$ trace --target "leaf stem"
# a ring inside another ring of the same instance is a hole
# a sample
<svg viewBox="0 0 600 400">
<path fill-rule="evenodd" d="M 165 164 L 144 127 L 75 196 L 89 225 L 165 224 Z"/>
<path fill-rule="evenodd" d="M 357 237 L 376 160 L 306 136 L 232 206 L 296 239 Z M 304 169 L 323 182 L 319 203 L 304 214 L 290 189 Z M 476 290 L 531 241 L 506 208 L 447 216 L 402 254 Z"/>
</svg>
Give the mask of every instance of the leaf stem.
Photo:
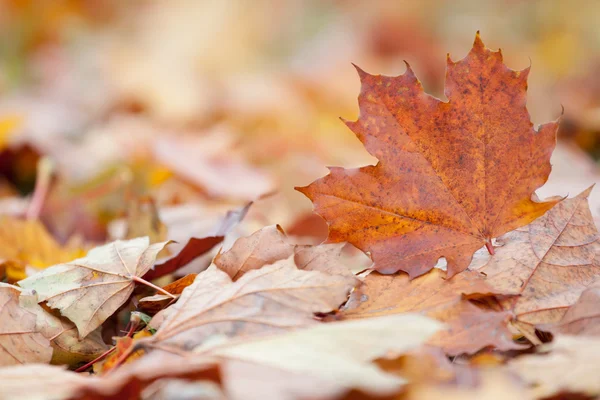
<svg viewBox="0 0 600 400">
<path fill-rule="evenodd" d="M 152 288 L 161 293 L 168 296 L 173 299 L 176 299 L 176 296 L 161 288 L 151 283 L 140 277 L 136 276 L 131 276 L 132 280 L 136 282 L 140 283 Z"/>
<path fill-rule="evenodd" d="M 487 240 L 489 241 L 486 241 L 485 246 L 488 251 L 490 255 L 494 255 L 495 253 L 494 248 L 491 242 L 491 240 Z"/>
<path fill-rule="evenodd" d="M 116 346 L 114 346 L 93 360 L 89 362 L 81 367 L 75 370 L 75 372 L 83 372 L 89 368 L 91 366 L 97 362 L 102 360 L 103 359 L 116 349 Z"/>
</svg>

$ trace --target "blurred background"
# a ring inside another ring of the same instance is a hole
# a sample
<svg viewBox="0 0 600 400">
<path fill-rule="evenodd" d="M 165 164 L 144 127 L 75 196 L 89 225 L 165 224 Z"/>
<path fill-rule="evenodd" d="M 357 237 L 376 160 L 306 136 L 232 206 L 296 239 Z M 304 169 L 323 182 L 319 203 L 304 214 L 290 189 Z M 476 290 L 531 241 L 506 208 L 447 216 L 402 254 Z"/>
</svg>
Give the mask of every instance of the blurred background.
<svg viewBox="0 0 600 400">
<path fill-rule="evenodd" d="M 456 60 L 466 56 L 479 29 L 487 47 L 503 49 L 506 65 L 517 70 L 531 65 L 528 105 L 534 125 L 558 118 L 565 107 L 550 182 L 539 192 L 541 196 L 576 194 L 599 180 L 600 131 L 600 2 L 591 0 L 412 1 L 138 0 L 0 0 L 0 214 L 21 215 L 30 212 L 34 188 L 41 193 L 38 214 L 53 235 L 63 242 L 74 236 L 97 242 L 124 236 L 131 210 L 150 203 L 173 239 L 210 234 L 226 212 L 255 200 L 241 229 L 246 234 L 268 224 L 280 223 L 287 232 L 315 242 L 327 236 L 324 222 L 311 214 L 311 202 L 293 189 L 326 174 L 325 165 L 355 167 L 376 162 L 338 118 L 357 119 L 359 80 L 351 62 L 374 74 L 398 75 L 404 72 L 404 59 L 409 62 L 429 93 L 442 98 L 446 52 Z M 595 193 L 591 201 L 594 215 L 600 215 L 600 197 Z"/>
</svg>

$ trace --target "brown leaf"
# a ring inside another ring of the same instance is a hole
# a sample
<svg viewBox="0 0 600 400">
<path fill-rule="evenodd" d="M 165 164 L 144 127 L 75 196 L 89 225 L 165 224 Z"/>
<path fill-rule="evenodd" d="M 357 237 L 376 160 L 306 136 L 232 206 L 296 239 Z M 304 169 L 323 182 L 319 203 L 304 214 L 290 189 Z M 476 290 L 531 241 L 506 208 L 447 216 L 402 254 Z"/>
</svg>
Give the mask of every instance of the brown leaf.
<svg viewBox="0 0 600 400">
<path fill-rule="evenodd" d="M 560 335 L 555 338 L 553 342 L 546 345 L 546 349 L 551 351 L 547 354 L 526 355 L 513 360 L 509 363 L 509 367 L 514 371 L 527 383 L 531 385 L 531 395 L 536 398 L 548 398 L 564 392 L 582 394 L 594 398 L 600 394 L 600 379 L 598 379 L 598 371 L 600 367 L 600 339 L 596 337 L 589 337 Z"/>
<path fill-rule="evenodd" d="M 371 154 L 379 160 L 379 164 L 358 169 L 330 168 L 330 174 L 299 190 L 314 202 L 315 211 L 329 223 L 329 240 L 333 242 L 348 241 L 360 249 L 371 254 L 377 270 L 386 273 L 405 271 L 413 278 L 430 270 L 441 256 L 448 261 L 448 276 L 452 276 L 468 267 L 474 252 L 492 239 L 532 221 L 554 206 L 558 200 L 539 202 L 533 196 L 535 190 L 544 184 L 551 170 L 549 159 L 556 142 L 557 122 L 552 122 L 534 130 L 525 106 L 528 69 L 521 71 L 509 70 L 503 63 L 501 53 L 486 49 L 478 34 L 471 51 L 462 61 L 454 62 L 448 58 L 445 91 L 449 101 L 443 102 L 424 93 L 422 85 L 409 67 L 403 75 L 395 77 L 369 75 L 358 68 L 362 86 L 359 98 L 360 114 L 358 121 L 347 123 Z"/>
<path fill-rule="evenodd" d="M 212 336 L 235 337 L 275 333 L 315 323 L 313 313 L 327 313 L 337 309 L 346 299 L 355 282 L 353 277 L 330 275 L 321 272 L 298 270 L 292 257 L 247 273 L 235 282 L 225 273 L 213 266 L 199 274 L 193 284 L 185 288 L 178 302 L 157 315 L 149 325 L 156 328 L 156 322 L 164 318 L 157 332 L 151 339 L 152 343 L 186 348 L 190 349 L 200 344 Z"/>
<path fill-rule="evenodd" d="M 218 254 L 213 261 L 217 267 L 228 274 L 234 282 L 248 271 L 258 269 L 265 265 L 274 263 L 274 262 L 285 259 L 294 254 L 295 246 L 288 243 L 285 234 L 279 225 L 273 225 L 261 229 L 248 237 L 241 238 L 236 241 L 230 250 L 223 253 Z"/>
<path fill-rule="evenodd" d="M 198 257 L 208 252 L 218 244 L 222 242 L 224 238 L 246 215 L 252 203 L 250 202 L 245 206 L 236 210 L 230 210 L 221 221 L 213 236 L 201 237 L 190 237 L 184 247 L 180 250 L 178 254 L 168 260 L 156 265 L 155 267 L 144 275 L 144 279 L 149 280 L 153 280 L 176 271 L 180 268 L 186 265 Z"/>
<path fill-rule="evenodd" d="M 592 336 L 600 336 L 600 288 L 597 284 L 590 287 L 584 291 L 578 301 L 568 309 L 561 320 L 555 324 L 546 324 L 539 326 L 539 329 L 552 332 L 554 334 L 562 334 Z"/>
<path fill-rule="evenodd" d="M 316 246 L 291 244 L 280 226 L 272 225 L 261 229 L 248 237 L 238 239 L 229 250 L 216 256 L 213 262 L 220 269 L 225 272 L 235 281 L 249 271 L 258 269 L 264 266 L 294 255 L 294 262 L 299 269 L 320 271 L 332 275 L 343 275 L 349 277 L 354 276 L 348 267 L 343 263 L 341 255 L 344 244 L 324 244 Z"/>
<path fill-rule="evenodd" d="M 37 362 L 46 363 L 50 361 L 52 357 L 52 348 L 49 341 L 41 332 L 42 327 L 37 322 L 36 314 L 22 305 L 21 306 L 19 297 L 20 293 L 20 289 L 4 283 L 0 283 L 0 320 L 3 322 L 0 325 L 0 365 L 4 366 Z M 37 304 L 34 305 L 39 308 Z"/>
<path fill-rule="evenodd" d="M 46 302 L 49 307 L 59 309 L 62 315 L 74 322 L 82 339 L 99 326 L 128 300 L 134 288 L 135 282 L 141 281 L 141 277 L 152 267 L 156 256 L 168 242 L 157 243 L 150 245 L 148 237 L 123 241 L 116 241 L 90 250 L 87 256 L 69 263 L 56 265 L 18 283 L 21 287 L 35 290 L 38 294 L 40 302 Z"/>
<path fill-rule="evenodd" d="M 588 196 L 592 187 L 575 197 L 562 202 L 543 216 L 527 226 L 511 232 L 498 240 L 504 244 L 480 271 L 487 275 L 486 282 L 498 292 L 519 296 L 503 300 L 503 306 L 507 309 L 513 310 L 519 321 L 530 324 L 536 324 L 558 322 L 568 307 L 575 303 L 585 288 L 600 277 L 600 247 L 599 236 L 587 203 Z"/>
<path fill-rule="evenodd" d="M 383 315 L 420 312 L 447 324 L 448 329 L 437 334 L 428 343 L 444 348 L 445 352 L 451 355 L 475 352 L 489 346 L 502 350 L 521 348 L 511 341 L 511 334 L 506 325 L 510 317 L 510 313 L 485 311 L 463 298 L 463 295 L 482 295 L 494 293 L 492 288 L 486 284 L 477 272 L 467 271 L 451 279 L 444 279 L 442 271 L 435 269 L 424 275 L 412 280 L 405 274 L 383 275 L 374 271 L 364 278 L 364 285 L 354 290 L 339 317 L 344 319 L 367 318 Z"/>
<path fill-rule="evenodd" d="M 52 359 L 52 364 L 61 364 L 73 366 L 92 360 L 108 349 L 108 346 L 103 342 L 100 327 L 84 338 L 79 338 L 78 332 L 75 325 L 71 321 L 66 318 L 53 315 L 38 304 L 38 296 L 30 290 L 17 288 L 20 292 L 19 301 L 22 307 L 35 314 L 37 318 L 37 324 L 41 334 L 49 340 L 53 350 Z"/>
</svg>

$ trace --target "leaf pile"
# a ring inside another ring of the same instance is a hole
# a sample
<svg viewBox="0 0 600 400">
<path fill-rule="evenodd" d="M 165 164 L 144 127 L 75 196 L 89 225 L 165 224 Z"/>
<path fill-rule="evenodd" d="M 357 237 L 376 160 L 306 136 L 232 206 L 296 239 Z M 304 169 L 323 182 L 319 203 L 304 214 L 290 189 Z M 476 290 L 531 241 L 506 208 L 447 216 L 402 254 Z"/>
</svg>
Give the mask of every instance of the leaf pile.
<svg viewBox="0 0 600 400">
<path fill-rule="evenodd" d="M 38 220 L 4 222 L 0 246 L 5 262 L 21 262 L 24 279 L 0 285 L 0 376 L 3 399 L 19 399 L 24 392 L 36 399 L 183 398 L 232 399 L 338 399 L 539 398 L 600 397 L 597 371 L 600 366 L 600 237 L 587 203 L 592 187 L 572 198 L 540 201 L 534 192 L 547 181 L 559 122 L 548 123 L 534 130 L 525 105 L 528 70 L 514 71 L 504 65 L 501 53 L 486 49 L 478 33 L 470 53 L 457 63 L 448 58 L 444 102 L 427 94 L 410 67 L 399 77 L 374 76 L 357 68 L 362 83 L 359 120 L 346 123 L 379 163 L 356 169 L 330 168 L 330 174 L 299 190 L 311 199 L 330 229 L 327 243 L 315 244 L 287 236 L 279 225 L 262 224 L 253 234 L 239 235 L 237 224 L 248 215 L 251 203 L 228 213 L 210 228 L 187 230 L 178 252 L 167 251 L 174 233 L 158 206 L 129 209 L 123 240 L 105 241 L 82 256 L 60 245 Z M 241 162 L 209 168 L 201 159 L 191 170 L 185 160 L 195 157 L 186 137 L 154 148 L 161 163 L 213 196 L 235 193 L 246 201 L 270 188 L 270 182 L 257 172 L 245 171 Z M 366 271 L 356 248 L 369 255 L 373 263 Z M 44 258 L 41 272 L 24 268 Z M 12 240 L 22 234 L 27 231 L 33 240 Z M 197 222 L 184 213 L 185 225 Z"/>
</svg>

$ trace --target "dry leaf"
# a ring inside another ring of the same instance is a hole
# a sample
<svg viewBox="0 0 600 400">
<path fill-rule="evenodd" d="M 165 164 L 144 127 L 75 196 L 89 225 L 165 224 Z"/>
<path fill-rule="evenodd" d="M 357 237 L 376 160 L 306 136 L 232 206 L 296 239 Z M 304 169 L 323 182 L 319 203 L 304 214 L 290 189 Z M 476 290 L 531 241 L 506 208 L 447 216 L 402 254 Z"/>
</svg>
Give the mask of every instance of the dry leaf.
<svg viewBox="0 0 600 400">
<path fill-rule="evenodd" d="M 314 202 L 315 211 L 329 223 L 329 240 L 334 242 L 347 241 L 372 255 L 376 269 L 384 273 L 406 271 L 413 278 L 430 270 L 441 256 L 448 261 L 448 275 L 452 276 L 468 267 L 474 252 L 485 244 L 491 248 L 491 239 L 531 222 L 551 208 L 558 201 L 538 202 L 533 196 L 535 190 L 544 184 L 551 170 L 549 159 L 556 142 L 557 122 L 552 122 L 534 130 L 525 106 L 528 69 L 521 71 L 510 70 L 503 64 L 501 53 L 487 50 L 477 34 L 472 50 L 462 61 L 454 62 L 448 58 L 445 93 L 449 101 L 443 102 L 424 93 L 422 86 L 410 68 L 400 77 L 373 76 L 358 69 L 362 85 L 359 98 L 360 114 L 358 121 L 347 123 L 371 154 L 379 160 L 379 164 L 358 169 L 330 168 L 330 174 L 299 190 Z"/>
<path fill-rule="evenodd" d="M 560 320 L 568 307 L 575 303 L 585 288 L 600 277 L 600 247 L 599 236 L 589 209 L 587 199 L 592 187 L 573 198 L 565 200 L 547 213 L 529 225 L 509 233 L 498 240 L 504 244 L 480 271 L 487 275 L 486 282 L 500 293 L 511 294 L 520 296 L 503 301 L 504 308 L 513 310 L 519 321 L 531 324 L 553 323 Z"/>
<path fill-rule="evenodd" d="M 265 265 L 271 264 L 277 261 L 285 259 L 294 254 L 295 246 L 287 242 L 285 235 L 280 226 L 276 225 L 272 225 L 261 229 L 248 237 L 238 239 L 229 250 L 216 256 L 213 262 L 220 269 L 228 274 L 234 282 L 248 271 L 258 269 Z"/>
<path fill-rule="evenodd" d="M 29 400 L 63 400 L 72 399 L 80 387 L 87 385 L 92 378 L 87 378 L 81 375 L 68 371 L 61 367 L 41 364 L 29 364 L 25 365 L 14 366 L 0 369 L 0 380 L 2 383 L 2 392 L 0 395 L 1 400 L 21 400 L 25 398 Z"/>
<path fill-rule="evenodd" d="M 359 321 L 346 321 L 320 325 L 253 342 L 238 344 L 209 352 L 210 356 L 221 358 L 221 366 L 226 395 L 233 400 L 251 399 L 267 399 L 290 400 L 313 398 L 324 399 L 337 398 L 353 389 L 372 396 L 382 396 L 397 393 L 405 381 L 398 376 L 387 374 L 372 363 L 375 359 L 399 355 L 416 348 L 441 328 L 440 324 L 423 316 L 411 315 L 391 315 Z"/>
<path fill-rule="evenodd" d="M 578 301 L 569 308 L 559 322 L 554 324 L 546 324 L 539 326 L 539 329 L 552 332 L 554 334 L 583 335 L 581 336 L 600 336 L 600 286 L 595 284 L 584 291 Z"/>
<path fill-rule="evenodd" d="M 25 267 L 29 266 L 37 268 L 44 268 L 56 264 L 72 260 L 85 254 L 82 249 L 73 246 L 62 247 L 48 232 L 42 223 L 37 220 L 22 220 L 6 216 L 0 218 L 0 259 L 4 260 L 7 267 L 6 272 L 9 281 L 14 282 L 27 277 Z"/>
<path fill-rule="evenodd" d="M 451 279 L 444 279 L 442 271 L 435 269 L 424 275 L 412 280 L 405 274 L 383 275 L 373 271 L 364 278 L 364 284 L 355 290 L 339 315 L 342 319 L 371 318 L 376 316 L 414 312 L 420 312 L 447 324 L 448 329 L 437 334 L 430 339 L 429 343 L 443 348 L 445 352 L 451 355 L 476 352 L 488 346 L 503 350 L 521 348 L 511 340 L 511 334 L 506 324 L 510 317 L 510 313 L 488 311 L 481 309 L 462 297 L 465 295 L 482 295 L 494 293 L 492 288 L 486 284 L 477 272 L 467 271 Z"/>
<path fill-rule="evenodd" d="M 232 337 L 271 334 L 315 323 L 314 313 L 327 313 L 337 309 L 346 299 L 355 282 L 354 277 L 335 276 L 316 271 L 305 271 L 297 269 L 292 257 L 247 273 L 235 282 L 225 273 L 213 266 L 199 274 L 193 284 L 184 289 L 178 302 L 156 315 L 149 325 L 158 330 L 151 340 L 154 344 L 182 347 L 189 349 L 200 344 L 213 336 Z M 164 318 L 163 322 L 156 326 Z"/>
<path fill-rule="evenodd" d="M 344 244 L 324 244 L 316 246 L 291 244 L 280 226 L 272 225 L 261 229 L 250 236 L 238 239 L 228 251 L 218 254 L 213 261 L 218 268 L 225 272 L 235 281 L 249 271 L 258 269 L 265 265 L 271 264 L 277 261 L 282 260 L 294 255 L 294 262 L 299 269 L 320 271 L 332 275 L 354 276 L 346 265 L 342 261 L 341 255 Z"/>
<path fill-rule="evenodd" d="M 52 348 L 48 339 L 41 333 L 42 327 L 37 322 L 36 314 L 21 305 L 19 299 L 20 289 L 4 283 L 0 283 L 0 321 L 3 321 L 0 325 L 0 365 L 4 366 L 37 362 L 44 363 L 50 362 L 52 355 Z"/>
<path fill-rule="evenodd" d="M 135 282 L 139 282 L 141 278 L 152 266 L 157 255 L 168 242 L 157 243 L 150 245 L 148 237 L 123 241 L 116 241 L 90 250 L 87 256 L 69 263 L 56 265 L 36 275 L 19 282 L 20 287 L 36 290 L 40 302 L 46 302 L 49 307 L 59 309 L 62 315 L 74 322 L 82 339 L 99 326 L 128 300 L 134 288 Z"/>
<path fill-rule="evenodd" d="M 546 349 L 550 351 L 549 354 L 542 354 L 526 355 L 511 361 L 508 366 L 525 381 L 532 386 L 530 390 L 534 398 L 548 398 L 565 392 L 582 394 L 592 397 L 600 396 L 600 381 L 598 372 L 600 371 L 600 339 L 596 337 L 587 337 L 560 335 L 555 338 L 553 342 L 546 345 Z"/>
<path fill-rule="evenodd" d="M 36 315 L 37 323 L 41 334 L 48 339 L 53 350 L 52 359 L 51 363 L 73 366 L 92 360 L 108 349 L 108 346 L 102 341 L 101 328 L 96 329 L 84 338 L 79 338 L 76 327 L 72 322 L 65 318 L 58 317 L 48 312 L 38 304 L 38 295 L 26 289 L 17 288 L 20 292 L 19 301 L 21 306 Z"/>
</svg>

